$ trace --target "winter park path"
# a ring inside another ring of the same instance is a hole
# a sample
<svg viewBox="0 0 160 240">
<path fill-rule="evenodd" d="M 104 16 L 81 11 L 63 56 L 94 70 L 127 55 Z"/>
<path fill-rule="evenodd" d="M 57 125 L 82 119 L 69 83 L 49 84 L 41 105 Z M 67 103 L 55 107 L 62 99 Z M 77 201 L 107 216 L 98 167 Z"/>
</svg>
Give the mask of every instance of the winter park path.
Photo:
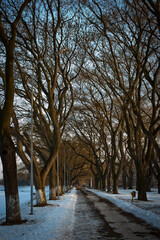
<svg viewBox="0 0 160 240">
<path fill-rule="evenodd" d="M 160 230 L 157 229 L 149 225 L 145 222 L 136 217 L 131 214 L 126 212 L 119 208 L 108 200 L 102 197 L 98 196 L 96 192 L 92 190 L 80 189 L 73 189 L 62 196 L 57 200 L 53 201 L 53 200 L 48 201 L 48 206 L 42 207 L 34 207 L 34 214 L 30 216 L 30 206 L 28 203 L 29 198 L 28 197 L 29 189 L 23 187 L 20 191 L 20 200 L 26 200 L 21 206 L 22 219 L 26 219 L 26 223 L 21 225 L 5 226 L 2 224 L 5 218 L 5 214 L 3 211 L 5 207 L 4 201 L 5 197 L 4 191 L 0 191 L 0 240 L 74 240 L 112 240 L 149 240 L 160 239 Z M 160 222 L 160 218 L 155 216 L 156 222 Z M 150 220 L 156 215 L 150 215 Z M 152 214 L 149 210 L 147 213 Z M 153 205 L 154 209 L 157 206 Z"/>
<path fill-rule="evenodd" d="M 73 232 L 73 239 L 78 240 L 88 240 L 107 239 L 107 240 L 114 239 L 120 239 L 127 240 L 131 239 L 136 240 L 146 239 L 151 240 L 156 239 L 160 239 L 160 232 L 136 217 L 131 214 L 125 212 L 117 207 L 107 200 L 103 199 L 96 195 L 91 192 L 85 190 L 80 189 L 76 191 L 78 196 L 76 204 L 75 213 L 75 226 Z"/>
</svg>

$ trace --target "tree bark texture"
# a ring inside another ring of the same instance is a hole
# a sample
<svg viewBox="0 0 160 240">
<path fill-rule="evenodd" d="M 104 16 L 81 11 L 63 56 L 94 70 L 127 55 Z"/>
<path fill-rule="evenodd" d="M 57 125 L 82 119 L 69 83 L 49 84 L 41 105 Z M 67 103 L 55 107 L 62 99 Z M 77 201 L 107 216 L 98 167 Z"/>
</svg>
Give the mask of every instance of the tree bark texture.
<svg viewBox="0 0 160 240">
<path fill-rule="evenodd" d="M 126 179 L 127 181 L 127 176 L 125 170 L 123 170 L 123 176 L 122 174 L 123 184 L 123 189 L 126 189 L 127 187 L 127 183 Z"/>
<path fill-rule="evenodd" d="M 39 206 L 43 206 L 47 205 L 47 203 L 45 191 L 45 185 L 44 185 L 40 175 L 39 170 L 37 169 L 38 171 L 35 171 L 34 169 L 33 175 L 34 181 L 36 192 L 36 205 Z M 35 169 L 35 166 L 34 167 Z"/>
<path fill-rule="evenodd" d="M 118 178 L 115 176 L 113 176 L 112 180 L 113 178 L 113 194 L 118 194 Z"/>
<path fill-rule="evenodd" d="M 52 168 L 50 169 L 49 176 L 49 199 L 51 200 L 55 200 L 56 198 L 56 168 L 55 163 L 54 161 Z"/>
<path fill-rule="evenodd" d="M 105 183 L 106 179 L 106 175 L 104 175 L 100 178 L 102 179 L 101 182 L 101 190 L 104 191 L 106 190 L 106 181 Z"/>
<path fill-rule="evenodd" d="M 98 174 L 96 174 L 94 175 L 95 183 L 95 188 L 98 189 L 99 183 L 99 181 Z"/>
<path fill-rule="evenodd" d="M 20 222 L 21 220 L 20 210 L 19 201 L 18 191 L 17 178 L 17 170 L 16 165 L 15 150 L 14 145 L 11 138 L 7 137 L 8 136 L 3 136 L 2 140 L 1 151 L 1 155 L 3 167 L 4 184 L 5 188 L 6 208 L 6 223 L 11 223 Z"/>
<path fill-rule="evenodd" d="M 129 170 L 128 179 L 128 185 L 129 189 L 133 189 L 133 173 L 132 166 L 133 165 L 129 166 Z"/>
<path fill-rule="evenodd" d="M 111 172 L 110 170 L 107 176 L 107 192 L 111 192 Z"/>
<path fill-rule="evenodd" d="M 158 194 L 160 194 L 160 173 L 158 173 Z"/>
<path fill-rule="evenodd" d="M 143 168 L 138 167 L 140 168 L 137 168 L 137 182 L 138 196 L 138 200 L 147 201 L 146 188 L 146 177 L 142 169 Z"/>
</svg>

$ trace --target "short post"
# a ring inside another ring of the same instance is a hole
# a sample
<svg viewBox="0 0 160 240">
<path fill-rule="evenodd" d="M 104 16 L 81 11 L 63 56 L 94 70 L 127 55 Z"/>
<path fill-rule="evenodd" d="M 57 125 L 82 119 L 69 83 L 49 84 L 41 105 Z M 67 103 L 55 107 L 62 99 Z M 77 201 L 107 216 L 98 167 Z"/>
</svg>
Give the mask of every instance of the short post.
<svg viewBox="0 0 160 240">
<path fill-rule="evenodd" d="M 132 202 L 133 202 L 133 198 L 136 197 L 136 191 L 132 191 L 131 194 L 132 198 Z"/>
</svg>

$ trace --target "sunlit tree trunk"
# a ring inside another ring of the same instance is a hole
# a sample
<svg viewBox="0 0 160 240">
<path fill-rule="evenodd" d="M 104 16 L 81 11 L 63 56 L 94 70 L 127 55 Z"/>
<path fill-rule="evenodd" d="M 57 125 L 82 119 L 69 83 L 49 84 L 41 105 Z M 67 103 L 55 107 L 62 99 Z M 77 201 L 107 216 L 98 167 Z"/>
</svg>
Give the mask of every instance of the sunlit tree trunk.
<svg viewBox="0 0 160 240">
<path fill-rule="evenodd" d="M 39 169 L 35 169 L 37 170 L 34 170 L 33 175 L 35 188 L 36 190 L 36 205 L 39 206 L 45 206 L 47 203 L 45 191 L 45 184 L 41 178 L 40 173 L 41 172 L 37 171 Z"/>
<path fill-rule="evenodd" d="M 45 186 L 43 185 L 38 189 L 36 189 L 36 200 L 37 204 L 35 205 L 40 206 L 45 206 L 47 204 L 45 190 Z"/>
<path fill-rule="evenodd" d="M 56 175 L 55 162 L 54 162 L 52 167 L 49 173 L 49 199 L 51 200 L 55 200 L 56 198 Z"/>
</svg>

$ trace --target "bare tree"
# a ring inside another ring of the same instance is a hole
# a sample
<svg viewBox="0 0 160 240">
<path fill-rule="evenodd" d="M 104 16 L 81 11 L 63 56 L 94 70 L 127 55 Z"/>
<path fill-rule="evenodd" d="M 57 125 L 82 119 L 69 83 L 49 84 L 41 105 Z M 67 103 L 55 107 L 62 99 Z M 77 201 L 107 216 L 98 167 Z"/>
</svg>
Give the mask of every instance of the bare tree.
<svg viewBox="0 0 160 240">
<path fill-rule="evenodd" d="M 18 83 L 17 95 L 25 98 L 26 102 L 30 104 L 31 98 L 32 80 L 33 78 L 33 102 L 34 134 L 35 135 L 34 142 L 35 155 L 34 156 L 34 180 L 37 180 L 36 188 L 38 197 L 37 204 L 43 205 L 46 204 L 45 189 L 45 180 L 57 157 L 60 145 L 61 138 L 63 134 L 66 122 L 73 106 L 73 89 L 72 84 L 74 80 L 79 74 L 81 66 L 83 63 L 83 56 L 76 57 L 78 51 L 79 51 L 77 43 L 78 26 L 73 27 L 74 31 L 70 32 L 71 26 L 75 15 L 74 10 L 71 15 L 68 15 L 68 10 L 71 6 L 67 3 L 62 6 L 62 2 L 57 0 L 58 1 L 38 1 L 34 3 L 29 13 L 30 18 L 22 20 L 21 30 L 25 31 L 25 36 L 21 35 L 21 31 L 18 32 L 17 49 L 16 55 L 17 59 L 17 75 L 22 82 L 21 87 Z M 28 156 L 30 155 L 30 137 L 28 133 L 28 129 L 29 123 L 25 126 L 23 123 L 23 133 L 21 129 L 21 134 L 23 137 L 17 134 L 16 138 L 20 140 L 26 147 Z M 29 170 L 30 161 L 24 157 L 23 160 Z M 38 166 L 38 161 L 39 157 L 42 161 L 44 166 Z M 40 16 L 39 14 L 43 8 L 44 14 Z M 24 61 L 28 62 L 24 67 Z M 18 148 L 21 144 L 17 144 Z M 18 152 L 22 152 L 22 148 Z M 72 47 L 70 42 L 70 41 L 72 41 Z M 21 54 L 18 53 L 20 49 Z M 21 65 L 19 62 L 21 58 Z M 75 20 L 75 25 L 77 24 Z"/>
<path fill-rule="evenodd" d="M 14 76 L 13 78 L 14 70 L 14 54 L 16 37 L 17 27 L 25 8 L 30 1 L 31 0 L 26 0 L 19 6 L 14 3 L 10 1 L 0 1 L 0 41 L 3 46 L 5 50 L 5 56 L 2 57 L 2 62 L 5 61 L 5 68 L 0 70 L 0 75 L 3 82 L 4 98 L 3 104 L 1 105 L 0 112 L 0 153 L 3 165 L 4 183 L 5 187 L 6 205 L 6 223 L 14 223 L 21 220 L 18 192 L 17 182 L 16 167 L 16 162 L 14 144 L 11 138 L 10 129 L 10 125 L 11 117 L 13 109 L 14 93 Z M 14 11 L 14 6 L 16 7 L 16 11 Z"/>
<path fill-rule="evenodd" d="M 129 130 L 130 125 L 128 123 L 127 132 L 132 132 L 132 135 L 136 128 L 135 136 L 139 135 L 139 155 L 134 158 L 135 162 L 138 162 L 137 169 L 139 189 L 138 199 L 146 200 L 145 176 L 146 172 L 143 170 L 149 167 L 151 159 L 150 157 L 154 147 L 158 157 L 159 155 L 159 148 L 157 140 L 157 136 L 159 129 L 159 118 L 158 114 L 159 104 L 158 81 L 159 70 L 158 51 L 158 27 L 155 21 L 148 18 L 146 8 L 142 3 L 140 8 L 138 1 L 125 1 L 120 4 L 116 1 L 112 1 L 110 9 L 104 1 L 98 3 L 93 0 L 92 1 L 82 3 L 88 7 L 89 15 L 87 11 L 83 11 L 87 22 L 91 27 L 91 32 L 94 37 L 96 29 L 100 34 L 99 38 L 96 38 L 96 43 L 92 44 L 92 50 L 88 51 L 91 60 L 102 77 L 106 79 L 106 83 L 120 103 L 125 116 L 127 110 L 128 116 L 132 117 L 133 128 Z M 132 139 L 134 144 L 136 144 L 136 140 Z M 150 115 L 148 109 L 152 109 Z M 143 139 L 144 135 L 146 140 Z M 141 155 L 142 152 L 144 156 Z"/>
</svg>

